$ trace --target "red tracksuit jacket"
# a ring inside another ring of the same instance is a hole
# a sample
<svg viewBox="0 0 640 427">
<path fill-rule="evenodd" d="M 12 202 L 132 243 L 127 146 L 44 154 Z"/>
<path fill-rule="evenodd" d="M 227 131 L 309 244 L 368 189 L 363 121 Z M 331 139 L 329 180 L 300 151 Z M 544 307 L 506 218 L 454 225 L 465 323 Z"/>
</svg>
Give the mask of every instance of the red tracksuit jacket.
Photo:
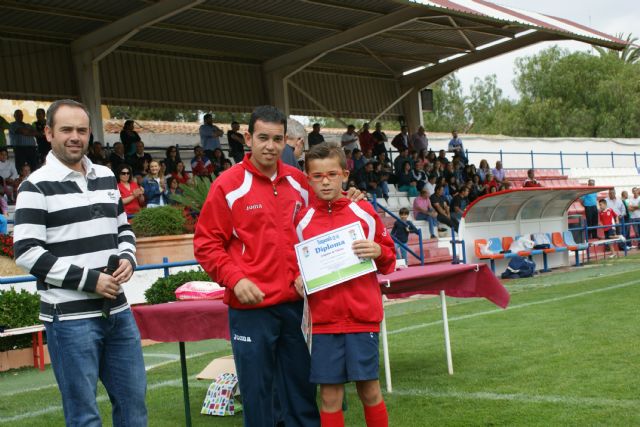
<svg viewBox="0 0 640 427">
<path fill-rule="evenodd" d="M 315 197 L 309 190 L 307 180 L 302 172 L 279 161 L 277 176 L 273 182 L 256 169 L 250 161 L 250 154 L 247 154 L 242 162 L 221 174 L 213 183 L 199 217 L 194 237 L 194 252 L 196 259 L 213 280 L 226 287 L 224 302 L 236 309 L 253 309 L 301 299 L 295 289 L 293 282 L 299 274 L 294 248 L 297 238 L 293 222 L 297 212 L 307 205 L 309 197 Z M 232 289 L 241 278 L 249 278 L 266 294 L 263 302 L 256 305 L 243 305 L 237 299 Z"/>
<path fill-rule="evenodd" d="M 383 316 L 382 299 L 376 273 L 369 273 L 333 287 L 308 295 L 314 334 L 373 332 L 378 332 Z M 396 261 L 394 244 L 385 227 L 369 202 L 363 201 L 355 203 L 345 197 L 333 202 L 322 201 L 315 199 L 312 207 L 301 210 L 296 219 L 298 240 L 305 240 L 334 229 L 359 221 L 368 239 L 373 240 L 380 245 L 382 251 L 380 256 L 374 260 L 379 272 L 385 275 L 394 271 Z"/>
</svg>

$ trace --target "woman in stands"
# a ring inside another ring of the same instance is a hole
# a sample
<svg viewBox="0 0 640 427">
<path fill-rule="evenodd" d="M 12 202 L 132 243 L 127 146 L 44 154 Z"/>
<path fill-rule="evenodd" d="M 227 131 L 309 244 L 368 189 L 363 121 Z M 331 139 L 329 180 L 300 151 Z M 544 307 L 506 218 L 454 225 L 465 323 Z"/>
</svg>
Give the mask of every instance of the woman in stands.
<svg viewBox="0 0 640 427">
<path fill-rule="evenodd" d="M 477 173 L 480 177 L 481 181 L 484 183 L 486 183 L 488 173 L 489 174 L 491 174 L 491 169 L 488 164 L 487 160 L 483 159 L 480 162 L 477 172 Z"/>
<path fill-rule="evenodd" d="M 499 188 L 499 184 L 498 183 L 495 179 L 492 173 L 488 173 L 486 176 L 485 185 L 486 183 L 486 192 L 489 193 L 497 192 Z"/>
<path fill-rule="evenodd" d="M 410 162 L 406 160 L 403 164 L 402 169 L 397 175 L 397 183 L 399 191 L 407 192 L 409 197 L 416 197 L 418 194 L 417 186 L 417 182 L 414 177 Z"/>
<path fill-rule="evenodd" d="M 176 172 L 176 164 L 181 161 L 177 146 L 169 146 L 166 150 L 166 156 L 164 162 L 166 169 L 166 174 L 170 175 Z"/>
<path fill-rule="evenodd" d="M 449 194 L 451 195 L 452 199 L 457 195 L 460 189 L 459 188 L 458 180 L 456 176 L 452 175 L 449 179 L 448 182 Z"/>
<path fill-rule="evenodd" d="M 120 140 L 123 144 L 125 149 L 125 156 L 130 156 L 134 154 L 136 149 L 136 143 L 141 140 L 140 136 L 134 129 L 134 120 L 126 120 L 120 133 Z"/>
<path fill-rule="evenodd" d="M 213 166 L 215 175 L 218 176 L 223 170 L 223 165 L 225 158 L 223 151 L 219 148 L 216 148 L 213 152 L 213 158 L 210 159 Z"/>
<path fill-rule="evenodd" d="M 176 170 L 170 175 L 180 184 L 187 184 L 190 180 L 190 176 L 188 172 L 186 172 L 184 162 L 180 160 L 176 164 Z"/>
<path fill-rule="evenodd" d="M 147 202 L 147 207 L 157 207 L 167 205 L 166 193 L 166 184 L 164 176 L 160 175 L 160 165 L 158 161 L 152 160 L 149 165 L 149 172 L 143 181 L 143 186 L 145 195 Z"/>
<path fill-rule="evenodd" d="M 141 209 L 141 205 L 144 204 L 144 189 L 138 186 L 138 185 L 132 178 L 132 168 L 128 165 L 123 163 L 118 168 L 116 174 L 118 178 L 118 187 L 124 207 L 125 212 L 129 215 L 134 215 Z"/>
</svg>

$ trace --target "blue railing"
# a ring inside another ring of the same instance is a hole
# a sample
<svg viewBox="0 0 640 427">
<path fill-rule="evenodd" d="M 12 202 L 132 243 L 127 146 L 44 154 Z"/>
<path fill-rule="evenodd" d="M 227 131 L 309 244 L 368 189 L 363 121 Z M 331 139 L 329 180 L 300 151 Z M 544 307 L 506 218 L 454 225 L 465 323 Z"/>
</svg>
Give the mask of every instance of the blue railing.
<svg viewBox="0 0 640 427">
<path fill-rule="evenodd" d="M 419 241 L 419 255 L 414 252 L 409 246 L 398 240 L 393 236 L 391 236 L 394 242 L 401 246 L 403 248 L 409 253 L 419 260 L 420 260 L 421 265 L 424 265 L 424 251 L 422 234 L 422 230 L 419 228 L 417 228 Z M 401 222 L 401 219 L 391 211 L 385 207 L 377 203 L 377 198 L 375 194 L 373 194 L 373 199 L 371 202 L 375 210 L 379 208 L 396 220 Z"/>
</svg>

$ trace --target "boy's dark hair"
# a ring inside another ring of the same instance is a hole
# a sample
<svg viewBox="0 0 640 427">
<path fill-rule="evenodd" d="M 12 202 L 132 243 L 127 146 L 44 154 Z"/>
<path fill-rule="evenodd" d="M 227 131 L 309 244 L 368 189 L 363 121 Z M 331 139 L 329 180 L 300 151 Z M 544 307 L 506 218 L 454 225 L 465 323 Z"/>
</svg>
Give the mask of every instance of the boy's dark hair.
<svg viewBox="0 0 640 427">
<path fill-rule="evenodd" d="M 285 134 L 287 129 L 287 119 L 285 114 L 277 108 L 273 106 L 269 105 L 263 105 L 255 108 L 252 113 L 250 119 L 248 126 L 248 132 L 253 135 L 255 122 L 259 120 L 264 122 L 271 123 L 277 123 L 283 125 Z"/>
<path fill-rule="evenodd" d="M 0 147 L 0 152 L 7 152 L 8 154 L 8 149 L 5 147 Z"/>
<path fill-rule="evenodd" d="M 604 203 L 606 206 L 606 202 L 607 203 L 605 199 L 600 199 L 598 202 L 599 204 Z"/>
<path fill-rule="evenodd" d="M 345 171 L 347 169 L 346 162 L 346 157 L 344 152 L 342 148 L 335 146 L 331 146 L 325 142 L 314 146 L 309 150 L 305 156 L 305 169 L 308 173 L 309 165 L 312 160 L 320 160 L 329 158 L 333 158 L 338 160 L 341 168 Z"/>
<path fill-rule="evenodd" d="M 399 211 L 399 215 L 409 215 L 410 212 L 408 208 L 404 207 L 402 207 Z"/>
</svg>

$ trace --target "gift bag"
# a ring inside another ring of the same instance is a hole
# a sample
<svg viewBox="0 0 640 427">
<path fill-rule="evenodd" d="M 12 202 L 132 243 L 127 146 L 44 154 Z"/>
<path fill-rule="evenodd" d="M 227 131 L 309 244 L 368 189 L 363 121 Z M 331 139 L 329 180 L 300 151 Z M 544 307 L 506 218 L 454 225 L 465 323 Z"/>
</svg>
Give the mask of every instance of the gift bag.
<svg viewBox="0 0 640 427">
<path fill-rule="evenodd" d="M 238 380 L 236 375 L 232 373 L 224 373 L 217 377 L 209 387 L 202 406 L 201 413 L 205 415 L 226 416 L 230 416 L 242 410 L 242 405 L 235 400 L 235 396 L 238 386 Z"/>
</svg>

